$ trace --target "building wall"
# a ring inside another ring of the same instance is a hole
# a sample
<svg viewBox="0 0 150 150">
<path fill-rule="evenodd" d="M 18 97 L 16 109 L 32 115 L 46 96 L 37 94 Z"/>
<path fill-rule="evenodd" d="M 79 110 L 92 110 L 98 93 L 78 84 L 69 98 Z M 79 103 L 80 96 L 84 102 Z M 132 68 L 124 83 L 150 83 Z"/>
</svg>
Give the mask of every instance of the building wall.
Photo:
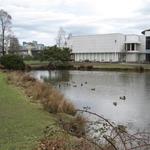
<svg viewBox="0 0 150 150">
<path fill-rule="evenodd" d="M 107 34 L 83 36 L 76 36 L 70 37 L 67 42 L 67 46 L 72 49 L 72 53 L 74 54 L 75 61 L 80 61 L 80 62 L 88 60 L 90 61 L 97 62 L 132 62 L 145 61 L 145 53 L 144 55 L 145 49 L 145 36 L 141 35 L 125 35 L 117 33 L 113 33 L 115 34 Z M 129 43 L 130 44 L 134 43 L 136 49 L 133 51 L 132 49 L 130 52 L 126 51 L 125 46 L 125 45 Z"/>
<path fill-rule="evenodd" d="M 150 36 L 150 31 L 146 31 L 145 34 L 145 36 Z"/>
<path fill-rule="evenodd" d="M 140 54 L 139 57 L 138 63 L 139 62 L 143 63 L 146 59 L 146 54 Z"/>
<path fill-rule="evenodd" d="M 126 62 L 138 62 L 143 63 L 145 61 L 146 57 L 146 55 L 141 53 L 127 53 L 126 56 Z"/>
<path fill-rule="evenodd" d="M 127 53 L 126 56 L 126 62 L 137 62 L 138 60 L 138 54 L 136 53 Z"/>
<path fill-rule="evenodd" d="M 115 34 L 104 34 L 100 35 L 82 36 L 78 36 L 70 38 L 67 43 L 68 43 L 68 45 L 73 51 L 73 53 L 90 53 L 109 52 L 115 52 L 113 51 L 119 52 L 123 50 L 124 48 L 124 44 L 123 42 L 125 38 L 125 36 L 121 34 L 113 33 Z"/>
<path fill-rule="evenodd" d="M 113 62 L 118 61 L 118 57 L 119 59 L 117 52 L 116 54 L 114 53 L 75 53 L 75 61 L 82 62 L 82 61 L 86 61 L 89 60 L 87 61 L 98 62 Z"/>
<path fill-rule="evenodd" d="M 138 44 L 138 51 L 141 52 L 145 52 L 146 48 L 145 43 L 146 43 L 145 36 L 143 35 L 139 35 L 140 44 Z"/>
</svg>

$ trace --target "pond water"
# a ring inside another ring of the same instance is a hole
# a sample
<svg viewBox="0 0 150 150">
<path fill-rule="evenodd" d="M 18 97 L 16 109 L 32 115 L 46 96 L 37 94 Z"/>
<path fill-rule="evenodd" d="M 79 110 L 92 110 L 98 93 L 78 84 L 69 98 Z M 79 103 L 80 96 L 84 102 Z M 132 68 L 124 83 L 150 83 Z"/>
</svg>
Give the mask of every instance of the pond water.
<svg viewBox="0 0 150 150">
<path fill-rule="evenodd" d="M 127 125 L 131 129 L 139 129 L 143 130 L 145 129 L 150 131 L 150 73 L 145 73 L 123 72 L 87 71 L 32 71 L 30 74 L 40 80 L 47 82 L 50 82 L 68 98 L 74 103 L 77 107 L 82 109 L 85 105 L 91 107 L 91 111 L 95 112 L 117 123 Z M 121 100 L 120 97 L 122 97 L 125 96 L 125 100 Z M 114 102 L 118 103 L 115 107 Z"/>
</svg>

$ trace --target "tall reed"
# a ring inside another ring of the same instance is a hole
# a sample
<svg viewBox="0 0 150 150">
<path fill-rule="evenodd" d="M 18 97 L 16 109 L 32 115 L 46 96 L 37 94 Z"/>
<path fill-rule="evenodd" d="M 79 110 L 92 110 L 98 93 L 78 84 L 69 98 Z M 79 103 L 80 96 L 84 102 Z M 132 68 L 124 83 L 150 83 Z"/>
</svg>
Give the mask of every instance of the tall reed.
<svg viewBox="0 0 150 150">
<path fill-rule="evenodd" d="M 68 100 L 59 92 L 55 89 L 54 89 L 52 85 L 48 85 L 37 80 L 29 75 L 22 72 L 16 71 L 18 72 L 13 72 L 9 73 L 7 78 L 9 83 L 11 83 L 17 86 L 22 87 L 25 91 L 26 94 L 31 98 L 35 101 L 39 101 L 43 106 L 44 109 L 51 113 L 66 113 L 71 115 L 75 115 L 76 112 L 75 109 L 74 105 Z"/>
</svg>

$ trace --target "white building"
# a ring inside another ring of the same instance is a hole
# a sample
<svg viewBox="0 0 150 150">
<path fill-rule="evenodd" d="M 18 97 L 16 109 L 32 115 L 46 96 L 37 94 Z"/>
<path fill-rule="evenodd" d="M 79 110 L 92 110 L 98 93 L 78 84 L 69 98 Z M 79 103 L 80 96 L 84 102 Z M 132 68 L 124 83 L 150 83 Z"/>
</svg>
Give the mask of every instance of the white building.
<svg viewBox="0 0 150 150">
<path fill-rule="evenodd" d="M 67 43 L 67 47 L 71 48 L 74 58 L 74 60 L 80 62 L 84 61 L 103 62 L 141 62 L 150 61 L 149 52 L 147 49 L 150 49 L 150 30 L 144 30 L 146 31 L 142 31 L 143 35 L 136 35 L 132 34 L 130 35 L 126 35 L 118 33 L 106 34 L 94 35 L 76 36 L 72 36 L 68 39 Z M 149 47 L 147 46 L 149 43 Z"/>
</svg>

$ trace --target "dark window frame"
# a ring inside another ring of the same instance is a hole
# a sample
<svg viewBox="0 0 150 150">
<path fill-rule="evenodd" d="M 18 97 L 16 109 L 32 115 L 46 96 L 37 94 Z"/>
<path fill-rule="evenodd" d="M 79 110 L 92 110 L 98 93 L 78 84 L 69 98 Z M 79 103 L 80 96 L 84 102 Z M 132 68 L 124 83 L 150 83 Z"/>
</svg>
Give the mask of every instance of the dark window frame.
<svg viewBox="0 0 150 150">
<path fill-rule="evenodd" d="M 150 49 L 150 36 L 147 36 L 146 39 L 146 49 Z"/>
<path fill-rule="evenodd" d="M 132 43 L 131 46 L 132 51 L 136 50 L 135 49 L 135 45 L 136 44 Z"/>
<path fill-rule="evenodd" d="M 130 51 L 130 45 L 131 44 L 127 43 L 127 51 Z"/>
</svg>

